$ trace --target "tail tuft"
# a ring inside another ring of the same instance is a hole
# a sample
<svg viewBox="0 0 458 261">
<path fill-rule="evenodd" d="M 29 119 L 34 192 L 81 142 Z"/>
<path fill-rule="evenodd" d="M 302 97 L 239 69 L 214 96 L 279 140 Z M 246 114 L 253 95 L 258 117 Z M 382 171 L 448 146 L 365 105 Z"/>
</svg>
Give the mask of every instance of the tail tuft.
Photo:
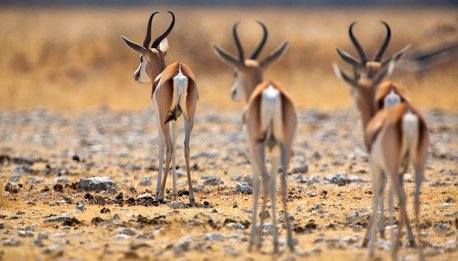
<svg viewBox="0 0 458 261">
<path fill-rule="evenodd" d="M 402 118 L 402 126 L 403 140 L 402 153 L 404 160 L 405 158 L 406 166 L 410 164 L 415 160 L 416 153 L 416 149 L 418 145 L 419 135 L 419 120 L 418 116 L 413 113 L 410 109 Z"/>
<path fill-rule="evenodd" d="M 187 76 L 182 73 L 181 69 L 181 65 L 180 63 L 178 69 L 178 73 L 173 79 L 173 93 L 171 106 L 169 115 L 164 123 L 166 123 L 172 120 L 177 120 L 181 115 L 184 109 L 186 110 L 187 91 L 189 80 Z"/>
</svg>

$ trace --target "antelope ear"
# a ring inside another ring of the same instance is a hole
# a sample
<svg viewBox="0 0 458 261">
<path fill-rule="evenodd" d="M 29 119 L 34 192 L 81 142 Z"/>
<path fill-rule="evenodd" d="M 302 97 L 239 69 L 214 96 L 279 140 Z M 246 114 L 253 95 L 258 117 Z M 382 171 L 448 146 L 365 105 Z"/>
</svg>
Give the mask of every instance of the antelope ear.
<svg viewBox="0 0 458 261">
<path fill-rule="evenodd" d="M 163 53 L 164 58 L 167 54 L 169 49 L 169 46 L 167 38 L 165 38 L 160 42 L 159 46 L 159 50 Z"/>
<path fill-rule="evenodd" d="M 356 87 L 358 86 L 356 80 L 352 78 L 347 74 L 340 69 L 336 63 L 334 63 L 332 64 L 334 72 L 339 79 L 346 82 L 352 86 L 352 87 Z"/>
<path fill-rule="evenodd" d="M 359 69 L 364 66 L 355 58 L 346 52 L 341 50 L 338 48 L 336 48 L 337 53 L 340 58 L 344 61 L 352 66 L 357 69 Z"/>
<path fill-rule="evenodd" d="M 261 67 L 264 69 L 274 62 L 275 61 L 282 57 L 288 46 L 288 42 L 285 41 L 280 47 L 267 57 L 261 62 L 260 63 Z"/>
<path fill-rule="evenodd" d="M 215 53 L 219 58 L 223 62 L 233 66 L 236 68 L 240 68 L 241 66 L 241 65 L 240 61 L 233 56 L 228 52 L 217 45 L 213 43 L 212 45 L 212 49 L 213 49 Z"/>
<path fill-rule="evenodd" d="M 382 68 L 375 77 L 374 80 L 374 85 L 377 86 L 380 84 L 385 77 L 390 77 L 393 72 L 395 67 L 396 61 L 397 61 L 395 57 L 393 57 L 389 60 L 388 61 L 388 66 L 386 66 L 382 67 Z"/>
<path fill-rule="evenodd" d="M 389 66 L 390 63 L 394 61 L 395 62 L 397 62 L 403 56 L 405 52 L 409 50 L 411 46 L 411 44 L 408 44 L 408 45 L 390 57 L 388 58 L 382 63 L 382 67 Z"/>
<path fill-rule="evenodd" d="M 121 37 L 124 41 L 128 47 L 129 47 L 135 51 L 139 53 L 144 55 L 147 54 L 148 50 L 142 46 L 130 40 L 126 37 L 121 35 Z"/>
</svg>

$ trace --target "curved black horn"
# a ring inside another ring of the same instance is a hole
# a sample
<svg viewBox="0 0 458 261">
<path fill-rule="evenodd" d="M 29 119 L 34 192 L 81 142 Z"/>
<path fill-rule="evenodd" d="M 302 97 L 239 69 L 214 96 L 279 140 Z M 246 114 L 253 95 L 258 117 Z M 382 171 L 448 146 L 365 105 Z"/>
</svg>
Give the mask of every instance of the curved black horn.
<svg viewBox="0 0 458 261">
<path fill-rule="evenodd" d="M 377 52 L 376 53 L 373 59 L 374 61 L 379 62 L 381 61 L 383 54 L 385 51 L 390 41 L 391 35 L 391 30 L 389 26 L 385 21 L 381 21 L 381 22 L 386 28 L 386 36 L 384 41 Z"/>
<path fill-rule="evenodd" d="M 238 22 L 233 25 L 233 36 L 239 55 L 239 60 L 243 65 L 244 61 L 244 53 L 240 40 L 238 36 L 237 31 Z"/>
<path fill-rule="evenodd" d="M 151 30 L 152 22 L 154 15 L 158 13 L 159 12 L 155 12 L 151 14 L 149 18 L 148 23 L 146 35 L 144 40 L 143 45 L 144 48 L 148 48 L 149 45 L 151 41 Z"/>
<path fill-rule="evenodd" d="M 173 12 L 169 11 L 167 12 L 170 13 L 172 17 L 172 19 L 171 23 L 165 32 L 157 38 L 154 41 L 151 47 L 157 49 L 157 48 L 161 41 L 165 39 L 172 30 L 174 26 L 175 22 L 175 16 Z"/>
<path fill-rule="evenodd" d="M 268 32 L 266 27 L 261 21 L 257 21 L 261 26 L 263 30 L 263 36 L 260 43 L 259 44 L 253 53 L 251 54 L 250 59 L 251 59 L 255 60 L 259 55 L 265 45 L 266 42 L 268 37 Z"/>
<path fill-rule="evenodd" d="M 366 55 L 363 49 L 354 35 L 352 29 L 353 31 L 353 26 L 357 23 L 355 22 L 354 22 L 350 25 L 349 30 L 349 34 L 350 38 L 358 53 L 361 59 L 361 63 L 364 65 L 366 64 L 367 60 Z"/>
</svg>

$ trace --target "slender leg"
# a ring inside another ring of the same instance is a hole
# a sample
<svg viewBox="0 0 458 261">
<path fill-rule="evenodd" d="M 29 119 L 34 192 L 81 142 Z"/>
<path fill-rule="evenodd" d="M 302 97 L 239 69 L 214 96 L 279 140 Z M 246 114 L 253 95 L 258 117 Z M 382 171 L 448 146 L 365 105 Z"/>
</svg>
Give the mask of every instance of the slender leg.
<svg viewBox="0 0 458 261">
<path fill-rule="evenodd" d="M 248 251 L 250 252 L 255 241 L 257 226 L 256 222 L 257 216 L 258 197 L 259 195 L 260 183 L 257 172 L 253 172 L 253 212 L 251 226 L 250 240 L 249 242 Z"/>
<path fill-rule="evenodd" d="M 190 204 L 193 208 L 196 204 L 193 190 L 192 183 L 190 169 L 189 165 L 190 149 L 189 142 L 190 144 L 190 137 L 191 129 L 189 125 L 189 120 L 186 116 L 185 119 L 185 125 L 184 130 L 185 134 L 184 145 L 184 151 L 186 166 L 187 176 L 189 188 L 189 196 Z"/>
<path fill-rule="evenodd" d="M 416 245 L 410 222 L 407 214 L 406 205 L 406 200 L 404 188 L 402 179 L 402 175 L 400 175 L 400 202 L 399 200 L 400 206 L 401 216 L 404 220 L 403 221 L 406 226 L 407 230 L 407 234 L 410 248 L 411 247 L 415 247 Z M 402 197 L 402 202 L 401 200 Z"/>
<path fill-rule="evenodd" d="M 279 250 L 278 235 L 277 221 L 276 214 L 276 176 L 271 176 L 270 179 L 270 188 L 269 190 L 271 198 L 272 219 L 273 233 L 273 238 L 274 254 L 277 254 Z M 277 171 L 278 169 L 278 164 L 277 166 Z"/>
<path fill-rule="evenodd" d="M 161 181 L 163 170 L 163 166 L 165 147 L 165 139 L 163 134 L 161 130 L 159 130 L 159 136 L 160 140 L 159 149 L 159 164 L 157 180 L 156 189 L 156 197 L 158 198 L 160 193 Z"/>
<path fill-rule="evenodd" d="M 172 192 L 173 200 L 176 200 L 177 198 L 177 189 L 176 184 L 177 180 L 176 169 L 176 147 L 177 133 L 177 129 L 176 122 L 174 121 L 169 123 L 171 128 L 171 137 L 170 137 L 172 145 L 172 175 L 173 179 L 172 188 Z"/>
<path fill-rule="evenodd" d="M 414 210 L 417 229 L 418 235 L 417 234 L 418 240 L 418 244 L 419 260 L 422 261 L 425 259 L 424 257 L 421 240 L 420 225 L 419 227 L 420 222 L 419 218 L 420 204 L 419 198 L 420 194 L 420 189 L 422 180 L 422 172 L 416 163 L 415 165 L 414 163 L 415 169 L 415 182 L 414 203 Z"/>
<path fill-rule="evenodd" d="M 375 230 L 374 222 L 379 219 L 376 217 L 378 213 L 379 199 L 381 191 L 380 187 L 381 185 L 381 174 L 382 172 L 380 168 L 373 163 L 371 161 L 370 165 L 372 177 L 372 188 L 373 192 L 372 205 L 372 214 L 371 214 L 364 238 L 363 240 L 362 247 L 367 247 L 369 242 L 372 238 L 372 230 L 376 231 Z"/>
<path fill-rule="evenodd" d="M 286 148 L 284 144 L 282 144 L 281 147 L 281 164 L 282 168 L 281 183 L 281 192 L 283 207 L 285 218 L 286 229 L 287 235 L 287 246 L 288 246 L 290 250 L 294 252 L 294 243 L 292 238 L 292 234 L 289 220 L 288 216 L 287 203 L 287 186 L 286 179 L 288 163 L 286 157 Z M 274 170 L 273 175 L 274 173 L 275 175 L 278 170 L 278 165 L 277 167 L 272 170 Z"/>
<path fill-rule="evenodd" d="M 165 126 L 164 130 L 167 130 L 164 132 L 168 134 L 163 136 L 167 137 L 166 138 L 166 163 L 164 171 L 164 178 L 162 182 L 161 188 L 158 199 L 160 201 L 164 199 L 165 188 L 167 180 L 168 173 L 169 171 L 170 165 L 173 149 L 172 143 L 170 139 L 170 130 L 168 126 Z"/>
<path fill-rule="evenodd" d="M 250 239 L 249 242 L 248 251 L 251 251 L 252 247 L 255 242 L 256 233 L 257 229 L 257 209 L 259 197 L 260 183 L 258 175 L 261 171 L 261 163 L 264 156 L 264 150 L 260 148 L 264 148 L 264 144 L 257 143 L 259 144 L 252 144 L 250 147 L 251 162 L 253 173 L 253 210 Z"/>
<path fill-rule="evenodd" d="M 381 185 L 381 171 L 380 167 L 375 164 L 376 163 L 371 162 L 371 169 L 373 180 L 373 191 L 372 208 L 372 212 L 367 229 L 370 235 L 369 240 L 369 256 L 373 256 L 374 254 L 375 243 L 376 235 L 376 225 L 375 223 L 378 219 L 378 210 L 380 194 L 382 192 Z M 363 244 L 369 239 L 365 236 Z"/>
<path fill-rule="evenodd" d="M 386 183 L 386 176 L 384 172 L 382 171 L 381 175 L 382 181 L 382 190 L 381 195 L 379 201 L 380 207 L 379 205 L 380 211 L 380 217 L 378 223 L 378 227 L 381 239 L 385 239 L 385 226 L 384 221 L 385 217 L 384 212 L 384 194 Z"/>
<path fill-rule="evenodd" d="M 257 248 L 259 251 L 262 246 L 262 233 L 264 224 L 265 216 L 264 218 L 264 213 L 266 209 L 266 203 L 268 195 L 269 189 L 269 179 L 273 177 L 271 177 L 264 175 L 262 175 L 262 182 L 263 200 L 260 215 L 260 224 L 258 229 L 257 230 Z"/>
<path fill-rule="evenodd" d="M 393 249 L 396 242 L 396 237 L 394 229 L 394 192 L 392 187 L 390 184 L 389 189 L 389 197 L 388 202 L 389 206 L 389 223 L 391 230 L 391 240 L 392 240 L 391 244 L 391 248 Z"/>
</svg>

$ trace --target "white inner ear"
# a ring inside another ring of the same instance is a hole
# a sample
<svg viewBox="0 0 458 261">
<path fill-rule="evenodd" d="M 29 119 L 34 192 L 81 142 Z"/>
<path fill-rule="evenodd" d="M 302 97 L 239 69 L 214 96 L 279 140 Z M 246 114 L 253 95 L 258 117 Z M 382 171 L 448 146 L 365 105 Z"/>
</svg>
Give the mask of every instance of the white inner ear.
<svg viewBox="0 0 458 261">
<path fill-rule="evenodd" d="M 135 73 L 139 72 L 139 75 L 138 82 L 143 83 L 149 83 L 150 81 L 149 77 L 146 72 L 147 61 L 146 57 L 143 57 L 143 59 L 139 66 L 135 72 Z"/>
<path fill-rule="evenodd" d="M 335 63 L 333 63 L 332 66 L 335 74 L 339 80 L 343 81 L 343 78 L 340 70 L 337 64 Z"/>
<path fill-rule="evenodd" d="M 245 98 L 245 94 L 243 89 L 242 87 L 242 83 L 240 75 L 238 75 L 234 84 L 231 91 L 232 93 L 232 99 L 236 101 L 237 101 L 241 100 Z"/>
<path fill-rule="evenodd" d="M 169 49 L 169 46 L 167 38 L 165 38 L 160 42 L 159 47 L 159 48 L 163 53 L 167 53 Z"/>
</svg>

